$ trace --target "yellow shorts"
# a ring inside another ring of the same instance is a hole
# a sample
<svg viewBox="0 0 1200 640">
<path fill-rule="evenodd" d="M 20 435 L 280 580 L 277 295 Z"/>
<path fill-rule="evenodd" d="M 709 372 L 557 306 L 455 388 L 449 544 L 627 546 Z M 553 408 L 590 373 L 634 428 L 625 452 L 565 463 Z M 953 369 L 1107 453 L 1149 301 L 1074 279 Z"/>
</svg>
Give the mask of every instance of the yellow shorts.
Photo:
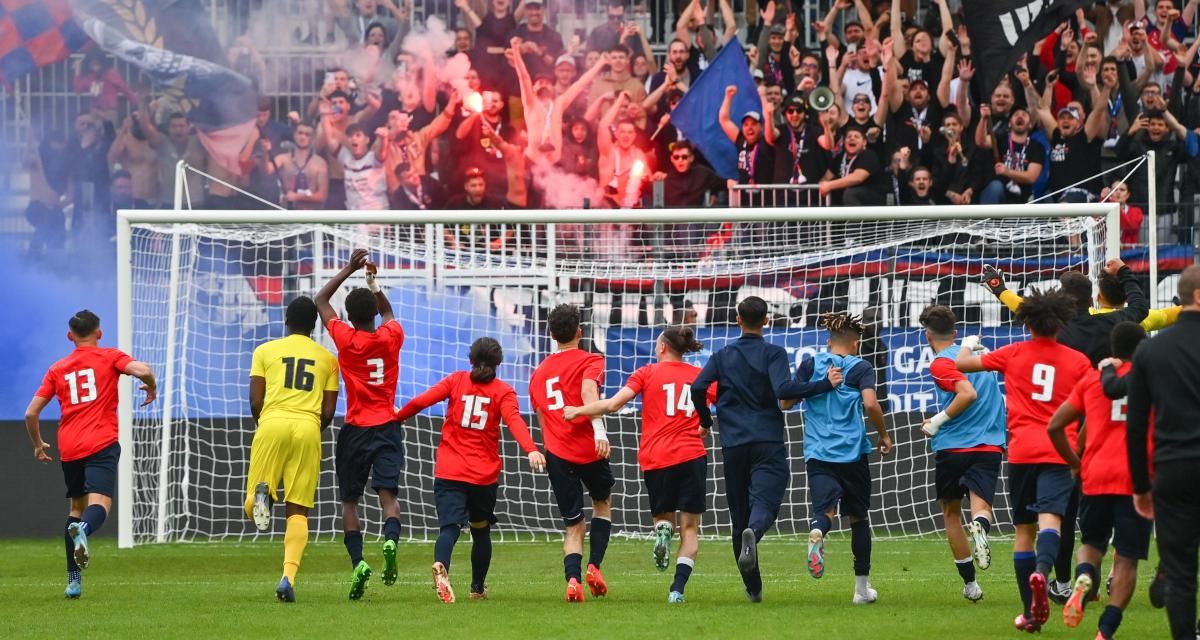
<svg viewBox="0 0 1200 640">
<path fill-rule="evenodd" d="M 309 508 L 313 507 L 320 474 L 321 450 L 321 429 L 316 421 L 274 418 L 260 421 L 252 442 L 247 482 L 246 513 L 251 514 L 255 486 L 260 482 L 266 482 L 273 498 L 276 494 L 281 482 L 284 488 L 284 501 Z"/>
</svg>

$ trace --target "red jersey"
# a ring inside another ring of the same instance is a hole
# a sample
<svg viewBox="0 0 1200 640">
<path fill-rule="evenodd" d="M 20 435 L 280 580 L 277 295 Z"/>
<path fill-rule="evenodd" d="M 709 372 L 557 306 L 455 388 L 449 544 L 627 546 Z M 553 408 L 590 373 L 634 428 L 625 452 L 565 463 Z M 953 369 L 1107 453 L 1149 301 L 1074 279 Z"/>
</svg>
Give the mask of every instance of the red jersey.
<svg viewBox="0 0 1200 640">
<path fill-rule="evenodd" d="M 571 463 L 586 464 L 600 459 L 595 453 L 595 441 L 590 417 L 582 416 L 568 422 L 562 412 L 565 406 L 582 406 L 582 385 L 585 380 L 593 380 L 600 386 L 604 372 L 604 361 L 603 356 L 575 348 L 551 354 L 539 365 L 532 375 L 529 390 L 531 404 L 540 417 L 544 443 L 547 451 Z"/>
<path fill-rule="evenodd" d="M 1052 415 L 1067 398 L 1075 384 L 1091 371 L 1090 361 L 1084 354 L 1058 343 L 1054 338 L 1035 338 L 1031 340 L 1012 344 L 981 356 L 984 369 L 1000 372 L 1004 375 L 1009 438 L 1008 457 L 1010 463 L 1030 464 L 1035 463 L 1065 463 L 1054 448 L 1047 433 L 1047 426 Z M 1072 447 L 1076 444 L 1077 427 L 1072 425 L 1067 428 L 1067 435 Z"/>
<path fill-rule="evenodd" d="M 67 462 L 84 458 L 105 448 L 118 440 L 118 382 L 126 366 L 135 359 L 119 350 L 111 348 L 78 346 L 70 355 L 52 364 L 35 395 L 48 400 L 57 397 L 61 407 L 61 416 L 58 432 L 58 445 L 62 462 Z"/>
<path fill-rule="evenodd" d="M 643 397 L 642 418 L 642 433 L 638 457 L 641 468 L 645 471 L 665 468 L 704 457 L 707 453 L 704 440 L 697 435 L 699 421 L 691 397 L 691 384 L 700 372 L 700 368 L 683 362 L 661 362 L 641 367 L 632 374 L 625 386 Z M 715 403 L 717 386 L 711 385 L 707 394 L 709 404 Z"/>
<path fill-rule="evenodd" d="M 336 347 L 338 360 L 346 387 L 347 408 L 345 418 L 346 423 L 360 427 L 382 426 L 394 419 L 396 389 L 398 380 L 398 363 L 399 353 L 404 341 L 404 333 L 400 324 L 394 319 L 385 323 L 372 332 L 360 331 L 340 319 L 334 318 L 327 324 L 326 328 Z"/>
<path fill-rule="evenodd" d="M 427 391 L 412 399 L 395 414 L 395 419 L 402 421 L 439 402 L 450 399 L 437 452 L 435 471 L 435 478 L 459 481 L 479 485 L 490 485 L 498 482 L 501 466 L 499 445 L 500 433 L 499 425 L 501 417 L 523 451 L 529 453 L 537 450 L 519 410 L 518 398 L 512 387 L 496 378 L 486 383 L 477 383 L 471 380 L 469 371 L 459 371 L 449 375 Z"/>
<path fill-rule="evenodd" d="M 1091 372 L 1076 384 L 1066 402 L 1086 414 L 1086 443 L 1081 466 L 1082 490 L 1086 495 L 1132 495 L 1133 490 L 1126 443 L 1126 399 L 1111 400 L 1104 395 L 1099 370 Z M 1118 375 L 1125 375 L 1132 367 L 1132 362 L 1123 362 L 1117 369 Z M 1152 456 L 1152 439 L 1148 438 L 1148 451 Z"/>
</svg>

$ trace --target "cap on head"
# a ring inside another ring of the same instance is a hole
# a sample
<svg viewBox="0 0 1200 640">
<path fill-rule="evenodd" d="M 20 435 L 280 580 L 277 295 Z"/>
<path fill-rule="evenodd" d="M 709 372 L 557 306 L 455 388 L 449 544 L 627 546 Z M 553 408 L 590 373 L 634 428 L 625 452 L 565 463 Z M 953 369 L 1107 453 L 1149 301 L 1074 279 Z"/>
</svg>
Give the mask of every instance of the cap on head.
<svg viewBox="0 0 1200 640">
<path fill-rule="evenodd" d="M 760 123 L 762 122 L 762 117 L 760 113 L 756 111 L 749 111 L 742 118 L 743 122 L 747 119 L 752 119 Z"/>
<path fill-rule="evenodd" d="M 568 65 L 573 68 L 577 67 L 575 59 L 572 56 L 564 54 L 559 56 L 556 60 L 555 65 L 556 67 L 562 65 Z"/>
</svg>

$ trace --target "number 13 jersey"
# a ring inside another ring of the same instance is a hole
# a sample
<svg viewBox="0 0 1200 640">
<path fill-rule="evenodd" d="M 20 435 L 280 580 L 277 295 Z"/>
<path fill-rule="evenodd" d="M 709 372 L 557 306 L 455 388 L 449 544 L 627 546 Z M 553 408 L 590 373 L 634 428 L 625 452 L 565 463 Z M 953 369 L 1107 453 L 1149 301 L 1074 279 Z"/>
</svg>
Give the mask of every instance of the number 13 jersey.
<svg viewBox="0 0 1200 640">
<path fill-rule="evenodd" d="M 117 349 L 85 346 L 76 348 L 73 352 L 50 367 L 35 395 L 48 400 L 57 397 L 62 408 L 57 443 L 62 461 L 67 462 L 84 458 L 105 448 L 118 440 L 118 381 L 126 366 L 133 361 L 132 357 Z"/>
<path fill-rule="evenodd" d="M 580 417 L 568 422 L 563 415 L 563 407 L 568 406 L 582 406 L 583 402 L 581 390 L 584 380 L 591 380 L 602 386 L 604 371 L 604 360 L 602 356 L 575 348 L 550 354 L 537 368 L 531 378 L 529 390 L 531 403 L 535 411 L 539 412 L 544 443 L 547 451 L 562 459 L 575 464 L 588 464 L 599 459 L 595 451 L 595 440 L 590 417 Z"/>
</svg>

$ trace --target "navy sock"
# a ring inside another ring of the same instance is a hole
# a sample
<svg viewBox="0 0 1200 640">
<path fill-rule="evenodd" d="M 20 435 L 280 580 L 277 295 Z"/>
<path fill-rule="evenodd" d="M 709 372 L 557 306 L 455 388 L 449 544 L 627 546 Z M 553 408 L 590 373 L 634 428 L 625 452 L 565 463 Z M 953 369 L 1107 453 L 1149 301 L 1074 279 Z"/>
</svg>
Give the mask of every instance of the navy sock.
<svg viewBox="0 0 1200 640">
<path fill-rule="evenodd" d="M 440 532 L 435 544 L 435 561 L 440 562 L 446 569 L 449 573 L 451 562 L 451 558 L 454 547 L 461 533 L 461 528 L 457 525 L 448 525 L 441 527 Z"/>
<path fill-rule="evenodd" d="M 609 542 L 611 531 L 611 521 L 605 518 L 593 517 L 590 525 L 589 540 L 590 546 L 588 563 L 599 568 L 604 559 Z"/>
<path fill-rule="evenodd" d="M 872 538 L 869 524 L 865 519 L 851 524 L 851 545 L 854 558 L 854 570 L 856 576 L 866 576 L 870 574 L 872 543 Z"/>
<path fill-rule="evenodd" d="M 973 520 L 980 525 L 983 530 L 985 534 L 990 532 L 991 526 L 991 522 L 987 517 L 980 515 L 981 516 L 976 516 Z"/>
<path fill-rule="evenodd" d="M 471 591 L 477 593 L 482 592 L 484 587 L 487 574 L 489 570 L 492 557 L 492 543 L 490 535 L 490 526 L 479 528 L 471 528 L 471 533 L 473 545 L 471 554 L 472 572 Z"/>
<path fill-rule="evenodd" d="M 955 565 L 958 572 L 964 583 L 965 584 L 976 581 L 976 571 L 971 557 L 967 558 L 962 560 L 956 560 Z"/>
<path fill-rule="evenodd" d="M 694 560 L 687 558 L 678 558 L 674 578 L 671 587 L 671 591 L 675 592 L 684 593 L 688 579 L 689 579 L 694 567 Z"/>
<path fill-rule="evenodd" d="M 1098 572 L 1097 567 L 1090 563 L 1086 563 L 1080 562 L 1075 569 L 1075 577 L 1086 574 L 1092 579 L 1092 587 L 1089 591 L 1088 596 L 1084 598 L 1081 606 L 1086 606 L 1087 602 L 1091 599 L 1091 594 L 1099 589 L 1098 580 Z"/>
<path fill-rule="evenodd" d="M 1013 553 L 1013 558 L 1017 584 L 1023 605 L 1025 615 L 1029 617 L 1032 598 L 1032 594 L 1028 582 L 1031 575 L 1036 571 L 1037 563 L 1036 554 L 1032 551 L 1018 551 Z"/>
<path fill-rule="evenodd" d="M 107 511 L 102 505 L 89 505 L 85 510 L 82 515 L 81 521 L 87 525 L 86 533 L 90 536 L 98 532 L 104 523 L 107 515 Z"/>
<path fill-rule="evenodd" d="M 346 531 L 344 534 L 344 545 L 350 557 L 352 568 L 357 566 L 363 559 L 363 539 L 361 531 Z"/>
<path fill-rule="evenodd" d="M 1107 605 L 1100 617 L 1098 624 L 1098 631 L 1106 638 L 1112 638 L 1115 634 L 1122 621 L 1123 615 L 1122 609 L 1113 605 Z"/>
<path fill-rule="evenodd" d="M 1038 534 L 1036 540 L 1036 570 L 1044 576 L 1048 577 L 1056 562 L 1060 544 L 1060 536 L 1058 530 L 1052 529 L 1042 529 Z"/>
<path fill-rule="evenodd" d="M 582 580 L 582 554 L 566 554 L 563 559 L 565 580 L 569 582 L 573 578 L 581 582 Z"/>
<path fill-rule="evenodd" d="M 401 525 L 399 519 L 394 517 L 387 518 L 383 526 L 383 535 L 386 540 L 398 541 L 401 531 Z"/>
<path fill-rule="evenodd" d="M 79 517 L 68 516 L 67 521 L 67 525 L 64 531 L 68 581 L 79 581 L 81 573 L 74 559 L 74 543 L 69 531 L 70 525 L 81 521 Z"/>
<path fill-rule="evenodd" d="M 823 513 L 818 513 L 811 520 L 811 529 L 817 529 L 821 531 L 823 535 L 828 533 L 832 526 L 831 520 L 827 514 Z"/>
</svg>

